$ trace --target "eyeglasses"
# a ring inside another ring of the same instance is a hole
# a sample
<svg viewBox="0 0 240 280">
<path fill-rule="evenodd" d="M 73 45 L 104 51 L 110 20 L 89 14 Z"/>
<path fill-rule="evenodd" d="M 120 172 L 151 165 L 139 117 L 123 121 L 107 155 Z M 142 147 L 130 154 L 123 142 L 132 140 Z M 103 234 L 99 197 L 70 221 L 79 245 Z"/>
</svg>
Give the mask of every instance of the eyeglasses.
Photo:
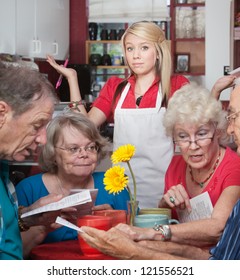
<svg viewBox="0 0 240 280">
<path fill-rule="evenodd" d="M 80 152 L 81 154 L 83 150 L 88 154 L 96 154 L 99 149 L 99 147 L 94 144 L 90 144 L 92 145 L 88 145 L 84 147 L 71 147 L 67 148 L 61 147 L 54 147 L 65 151 L 72 156 L 77 156 Z"/>
<path fill-rule="evenodd" d="M 240 114 L 240 109 L 239 111 L 232 113 L 227 116 L 226 115 L 226 120 L 227 120 L 229 125 L 233 122 L 234 124 L 236 117 L 237 119 L 239 112 Z"/>
<path fill-rule="evenodd" d="M 213 137 L 208 137 L 198 138 L 193 141 L 192 141 L 188 139 L 175 140 L 173 141 L 174 143 L 175 144 L 180 147 L 185 149 L 189 148 L 192 143 L 196 144 L 198 146 L 203 147 L 209 145 L 212 141 L 214 137 L 215 131 L 213 135 L 211 136 Z"/>
</svg>

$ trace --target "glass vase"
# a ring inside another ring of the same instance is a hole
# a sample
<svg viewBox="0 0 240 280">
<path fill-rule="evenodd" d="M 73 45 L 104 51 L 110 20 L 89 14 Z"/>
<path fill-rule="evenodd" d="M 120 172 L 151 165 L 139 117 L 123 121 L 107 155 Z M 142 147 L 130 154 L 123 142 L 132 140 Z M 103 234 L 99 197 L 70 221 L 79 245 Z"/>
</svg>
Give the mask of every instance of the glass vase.
<svg viewBox="0 0 240 280">
<path fill-rule="evenodd" d="M 135 217 L 138 213 L 139 207 L 139 201 L 131 200 L 132 201 L 127 201 L 127 223 L 130 225 L 134 225 L 134 221 Z"/>
</svg>

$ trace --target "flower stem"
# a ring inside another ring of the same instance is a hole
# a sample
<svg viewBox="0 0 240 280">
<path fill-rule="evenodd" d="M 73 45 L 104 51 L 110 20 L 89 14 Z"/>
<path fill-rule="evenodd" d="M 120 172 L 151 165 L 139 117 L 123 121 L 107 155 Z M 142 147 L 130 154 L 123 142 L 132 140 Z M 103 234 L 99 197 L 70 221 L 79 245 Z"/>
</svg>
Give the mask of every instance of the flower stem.
<svg viewBox="0 0 240 280">
<path fill-rule="evenodd" d="M 127 184 L 127 189 L 129 194 L 130 200 L 131 201 L 133 201 L 133 198 L 132 193 L 128 185 Z"/>
<path fill-rule="evenodd" d="M 134 197 L 130 199 L 136 201 L 136 182 L 135 177 L 133 172 L 129 161 L 127 161 L 128 166 L 133 180 L 134 189 L 134 193 L 133 195 Z"/>
</svg>

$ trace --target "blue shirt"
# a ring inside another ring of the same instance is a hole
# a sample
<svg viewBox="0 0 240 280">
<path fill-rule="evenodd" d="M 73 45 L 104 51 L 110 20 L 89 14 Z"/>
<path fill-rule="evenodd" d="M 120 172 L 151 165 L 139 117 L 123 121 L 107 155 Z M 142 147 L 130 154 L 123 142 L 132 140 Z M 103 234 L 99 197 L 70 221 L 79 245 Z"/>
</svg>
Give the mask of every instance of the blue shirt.
<svg viewBox="0 0 240 280">
<path fill-rule="evenodd" d="M 49 193 L 44 184 L 42 178 L 42 173 L 29 177 L 21 181 L 16 187 L 16 189 L 19 205 L 28 206 L 30 205 L 40 198 L 49 194 Z M 127 202 L 129 199 L 129 192 L 125 189 L 117 195 L 109 194 L 105 189 L 103 182 L 104 172 L 93 172 L 94 185 L 98 192 L 96 200 L 95 205 L 110 204 L 113 209 L 123 210 L 127 210 Z M 68 240 L 77 239 L 77 231 L 73 230 L 66 227 L 62 227 L 49 233 L 45 239 L 43 243 L 48 243 L 61 241 Z"/>
<path fill-rule="evenodd" d="M 240 260 L 240 200 L 238 200 L 233 209 L 230 216 L 227 221 L 225 228 L 221 237 L 219 241 L 216 246 L 210 250 L 210 254 L 213 255 L 208 259 L 213 260 Z"/>
<path fill-rule="evenodd" d="M 0 260 L 17 260 L 22 259 L 23 254 L 22 253 L 22 242 L 18 225 L 18 208 L 15 190 L 14 187 L 9 180 L 8 175 L 8 168 L 5 163 L 1 162 L 1 167 L 0 190 Z"/>
</svg>

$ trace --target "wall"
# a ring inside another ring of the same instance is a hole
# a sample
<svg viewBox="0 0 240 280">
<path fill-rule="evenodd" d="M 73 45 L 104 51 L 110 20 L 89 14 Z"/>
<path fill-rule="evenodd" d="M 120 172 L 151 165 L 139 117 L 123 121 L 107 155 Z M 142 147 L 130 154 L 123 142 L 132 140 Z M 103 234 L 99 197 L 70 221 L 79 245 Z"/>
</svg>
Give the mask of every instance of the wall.
<svg viewBox="0 0 240 280">
<path fill-rule="evenodd" d="M 232 50 L 231 35 L 231 4 L 232 0 L 206 0 L 206 69 L 205 73 L 206 87 L 210 90 L 217 79 L 223 76 L 223 66 L 231 66 L 231 54 Z M 225 100 L 229 99 L 230 90 L 225 90 L 221 95 L 221 99 Z"/>
<path fill-rule="evenodd" d="M 85 45 L 85 41 L 87 40 L 88 34 L 88 0 L 70 0 L 70 63 L 78 64 L 85 63 L 85 52 L 86 54 Z"/>
<path fill-rule="evenodd" d="M 70 0 L 70 45 L 69 49 L 70 53 L 70 64 L 85 64 L 85 57 L 86 53 L 85 46 L 85 41 L 87 40 L 88 28 L 88 0 Z M 39 65 L 40 72 L 48 74 L 48 79 L 55 85 L 59 75 L 49 64 L 42 60 L 35 62 Z M 61 61 L 58 62 L 61 63 Z"/>
</svg>

